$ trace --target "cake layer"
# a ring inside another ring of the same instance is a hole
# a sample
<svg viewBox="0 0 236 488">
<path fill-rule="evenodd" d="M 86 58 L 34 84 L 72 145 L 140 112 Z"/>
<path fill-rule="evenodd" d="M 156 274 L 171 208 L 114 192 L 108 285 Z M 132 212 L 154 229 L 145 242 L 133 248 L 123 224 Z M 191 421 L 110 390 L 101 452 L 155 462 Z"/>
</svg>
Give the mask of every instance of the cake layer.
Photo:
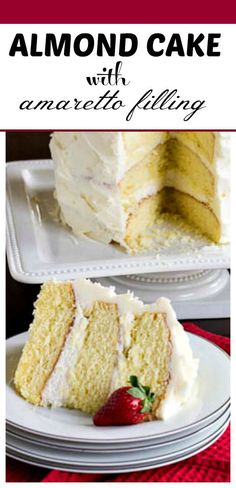
<svg viewBox="0 0 236 488">
<path fill-rule="evenodd" d="M 170 333 L 166 319 L 166 315 L 161 313 L 146 311 L 141 315 L 134 318 L 130 332 L 130 336 L 129 345 L 123 347 L 118 356 L 117 370 L 114 375 L 112 385 L 112 390 L 128 384 L 128 380 L 131 375 L 136 375 L 143 384 L 149 386 L 155 395 L 156 400 L 153 408 L 155 416 L 159 416 L 158 410 L 161 403 L 165 398 L 167 386 L 170 379 L 170 368 L 171 348 Z"/>
<path fill-rule="evenodd" d="M 126 170 L 130 169 L 134 165 L 140 162 L 146 156 L 151 153 L 153 149 L 166 141 L 169 135 L 165 132 L 140 132 L 122 132 L 122 138 L 124 145 L 125 154 Z"/>
<path fill-rule="evenodd" d="M 128 248 L 133 250 L 131 252 L 139 252 L 143 248 L 144 229 L 149 228 L 155 224 L 158 216 L 163 208 L 163 199 L 165 198 L 165 194 L 164 190 L 162 190 L 155 194 L 145 198 L 140 201 L 133 210 L 131 215 L 129 217 L 127 224 L 125 236 L 125 242 Z"/>
<path fill-rule="evenodd" d="M 188 147 L 199 156 L 204 163 L 211 166 L 215 163 L 215 150 L 216 138 L 218 138 L 218 134 L 214 134 L 213 132 L 205 132 L 201 131 L 197 132 L 185 131 L 181 131 L 177 132 L 169 132 L 169 137 L 175 138 L 181 142 Z"/>
<path fill-rule="evenodd" d="M 109 395 L 113 369 L 115 366 L 119 327 L 119 318 L 117 305 L 115 304 L 96 301 L 89 312 L 87 312 L 88 325 L 85 336 L 83 348 L 80 352 L 77 363 L 74 369 L 70 371 L 68 379 L 68 396 L 66 400 L 66 406 L 73 408 L 79 409 L 87 413 L 94 414 L 105 402 Z"/>
<path fill-rule="evenodd" d="M 30 402 L 37 405 L 41 403 L 42 395 L 46 382 L 52 373 L 66 341 L 66 339 L 74 323 L 75 313 L 75 307 L 73 290 L 70 283 L 61 284 L 53 283 L 49 283 L 42 286 L 41 291 L 35 305 L 34 320 L 29 331 L 29 338 L 25 346 L 19 363 L 16 371 L 14 380 L 17 391 Z"/>
<path fill-rule="evenodd" d="M 183 216 L 186 221 L 195 228 L 201 233 L 210 239 L 214 242 L 219 242 L 220 236 L 220 224 L 214 213 L 209 205 L 198 200 L 186 193 L 176 190 L 172 188 L 168 189 L 166 187 L 165 192 L 164 206 L 162 210 L 166 211 L 179 214 Z"/>
<path fill-rule="evenodd" d="M 185 192 L 193 196 L 201 195 L 201 199 L 212 204 L 215 192 L 215 180 L 213 175 L 205 165 L 197 154 L 186 146 L 182 142 L 172 139 L 167 142 L 168 161 L 166 169 L 165 186 L 174 188 L 181 191 L 185 188 Z"/>
</svg>

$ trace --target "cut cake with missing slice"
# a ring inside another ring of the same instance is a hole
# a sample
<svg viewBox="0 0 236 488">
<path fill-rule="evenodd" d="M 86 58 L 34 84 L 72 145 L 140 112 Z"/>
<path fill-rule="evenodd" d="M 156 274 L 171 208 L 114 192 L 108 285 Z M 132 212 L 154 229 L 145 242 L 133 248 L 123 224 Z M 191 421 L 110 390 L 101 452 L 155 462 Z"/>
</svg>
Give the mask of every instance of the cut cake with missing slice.
<svg viewBox="0 0 236 488">
<path fill-rule="evenodd" d="M 195 389 L 198 366 L 198 360 L 193 358 L 188 337 L 181 324 L 177 321 L 175 313 L 168 299 L 160 298 L 152 305 L 145 305 L 131 293 L 116 295 L 114 288 L 106 288 L 89 280 L 79 279 L 73 282 L 48 282 L 43 285 L 35 305 L 34 319 L 29 332 L 29 336 L 16 370 L 14 380 L 17 391 L 29 402 L 36 405 L 58 407 L 62 406 L 77 409 L 92 415 L 105 403 L 112 391 L 127 384 L 131 375 L 136 375 L 142 383 L 149 386 L 156 396 L 152 413 L 154 418 L 167 418 L 176 413 L 182 405 L 189 401 Z"/>
<path fill-rule="evenodd" d="M 180 131 L 160 132 L 54 132 L 51 139 L 50 148 L 55 167 L 55 193 L 60 209 L 61 220 L 70 227 L 75 235 L 88 237 L 106 243 L 114 242 L 119 244 L 130 253 L 136 253 L 143 250 L 143 239 L 149 229 L 155 226 L 159 229 L 158 220 L 161 215 L 179 216 L 182 221 L 191 227 L 194 232 L 206 237 L 213 243 L 229 243 L 230 219 L 229 214 L 230 198 L 230 137 L 228 133 Z"/>
</svg>

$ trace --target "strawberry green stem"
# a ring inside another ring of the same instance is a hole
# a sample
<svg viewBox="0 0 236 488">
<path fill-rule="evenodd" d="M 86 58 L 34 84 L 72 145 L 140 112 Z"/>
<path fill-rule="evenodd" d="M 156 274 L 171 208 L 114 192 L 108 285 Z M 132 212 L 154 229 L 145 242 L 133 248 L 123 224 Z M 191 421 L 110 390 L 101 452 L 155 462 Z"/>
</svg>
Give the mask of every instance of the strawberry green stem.
<svg viewBox="0 0 236 488">
<path fill-rule="evenodd" d="M 154 393 L 152 393 L 150 388 L 149 386 L 145 386 L 140 383 L 137 377 L 138 376 L 131 375 L 129 381 L 130 385 L 131 383 L 131 387 L 128 391 L 128 395 L 129 394 L 134 397 L 137 398 L 141 399 L 141 404 L 142 406 L 141 413 L 148 413 L 151 411 L 153 402 L 154 402 Z"/>
</svg>

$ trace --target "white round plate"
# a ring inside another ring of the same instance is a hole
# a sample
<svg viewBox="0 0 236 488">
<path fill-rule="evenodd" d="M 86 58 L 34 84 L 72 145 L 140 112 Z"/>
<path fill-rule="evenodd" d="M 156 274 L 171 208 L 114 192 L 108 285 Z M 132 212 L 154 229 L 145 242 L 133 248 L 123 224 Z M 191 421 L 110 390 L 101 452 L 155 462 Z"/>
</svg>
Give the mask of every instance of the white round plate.
<svg viewBox="0 0 236 488">
<path fill-rule="evenodd" d="M 14 372 L 28 334 L 24 333 L 7 340 L 7 386 L 6 390 L 7 412 L 7 420 L 8 424 L 22 429 L 29 432 L 50 438 L 55 438 L 72 442 L 124 444 L 131 442 L 141 442 L 147 440 L 165 438 L 178 438 L 180 434 L 190 432 L 198 427 L 206 425 L 223 410 L 229 401 L 230 391 L 230 363 L 229 356 L 222 350 L 210 342 L 195 335 L 188 334 L 194 355 L 200 359 L 198 383 L 198 395 L 185 407 L 169 420 L 147 422 L 132 426 L 112 427 L 95 427 L 92 422 L 92 418 L 76 410 L 62 409 L 52 409 L 34 406 L 28 403 L 19 396 L 14 389 L 13 380 Z"/>
<path fill-rule="evenodd" d="M 109 466 L 98 466 L 96 459 L 94 465 L 87 465 L 63 461 L 59 461 L 57 457 L 51 460 L 32 455 L 33 454 L 23 453 L 23 450 L 12 448 L 7 445 L 7 455 L 16 459 L 27 462 L 27 463 L 43 467 L 54 469 L 65 470 L 75 472 L 96 473 L 129 472 L 134 470 L 136 471 L 168 465 L 188 458 L 199 453 L 209 447 L 223 434 L 227 427 L 228 421 L 224 427 L 220 429 L 204 441 L 177 452 L 176 454 L 164 457 L 161 459 L 157 456 L 153 460 L 149 459 L 143 460 L 130 464 L 125 464 L 123 463 L 114 465 L 114 463 Z"/>
<path fill-rule="evenodd" d="M 153 462 L 157 460 L 164 460 L 168 455 L 168 458 L 175 457 L 180 454 L 185 454 L 189 449 L 198 448 L 215 437 L 218 433 L 228 425 L 229 419 L 229 415 L 227 415 L 223 422 L 218 423 L 218 426 L 212 429 L 211 433 L 203 436 L 201 432 L 195 435 L 194 439 L 182 441 L 180 446 L 176 447 L 168 446 L 164 446 L 161 448 L 151 448 L 144 452 L 118 453 L 113 453 L 106 455 L 104 461 L 104 455 L 102 454 L 80 453 L 82 452 L 72 453 L 65 450 L 57 451 L 39 446 L 34 446 L 29 442 L 17 439 L 11 436 L 11 434 L 7 434 L 7 448 L 14 450 L 20 454 L 28 455 L 35 458 L 51 462 L 78 464 L 85 466 L 95 466 L 100 467 L 134 465 L 146 462 Z"/>
<path fill-rule="evenodd" d="M 146 441 L 145 444 L 141 443 L 130 443 L 122 445 L 110 444 L 107 445 L 103 443 L 101 445 L 97 444 L 93 444 L 61 442 L 56 439 L 52 439 L 38 436 L 13 427 L 7 424 L 7 433 L 9 433 L 11 437 L 37 445 L 46 448 L 50 448 L 75 452 L 101 453 L 105 454 L 130 452 L 141 451 L 153 448 L 158 448 L 160 449 L 164 446 L 178 446 L 182 441 L 194 439 L 195 435 L 200 432 L 202 436 L 206 436 L 216 429 L 221 422 L 223 423 L 224 419 L 228 417 L 230 410 L 230 405 L 228 405 L 224 411 L 217 418 L 213 420 L 207 425 L 203 427 L 199 427 L 196 431 L 181 434 L 178 438 L 169 440 L 161 439 Z"/>
</svg>

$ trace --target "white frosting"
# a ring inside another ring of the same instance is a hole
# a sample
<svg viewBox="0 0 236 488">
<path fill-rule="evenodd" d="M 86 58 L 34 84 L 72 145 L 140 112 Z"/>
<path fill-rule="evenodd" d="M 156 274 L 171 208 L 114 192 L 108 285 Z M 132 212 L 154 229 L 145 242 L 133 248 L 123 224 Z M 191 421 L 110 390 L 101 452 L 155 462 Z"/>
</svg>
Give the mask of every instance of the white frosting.
<svg viewBox="0 0 236 488">
<path fill-rule="evenodd" d="M 163 188 L 164 184 L 188 193 L 201 201 L 209 204 L 221 224 L 221 236 L 220 243 L 229 242 L 229 204 L 229 189 L 230 185 L 229 162 L 229 135 L 225 133 L 215 133 L 215 147 L 214 162 L 210 165 L 202 155 L 204 163 L 213 174 L 215 183 L 215 192 L 214 199 L 207 201 L 205 196 L 199 195 L 189 187 L 181 185 L 181 178 L 177 180 L 174 171 L 168 173 L 165 177 L 165 184 L 161 181 L 147 185 L 139 190 L 133 197 L 134 204 L 125 209 L 122 204 L 119 183 L 127 170 L 140 161 L 155 148 L 157 144 L 164 143 L 168 136 L 168 132 L 55 132 L 51 138 L 50 147 L 55 166 L 55 176 L 56 196 L 60 206 L 63 221 L 71 227 L 75 235 L 85 235 L 105 243 L 115 241 L 126 246 L 124 241 L 128 216 L 130 211 L 140 200 L 155 193 Z M 186 144 L 194 151 L 195 147 L 192 141 L 187 141 Z M 172 137 L 180 138 L 182 133 L 172 133 Z"/>
<path fill-rule="evenodd" d="M 108 243 L 112 240 L 121 242 L 125 233 L 127 215 L 126 215 L 120 201 L 120 194 L 118 186 L 114 185 L 109 187 L 104 184 L 89 179 L 82 176 L 77 179 L 71 176 L 66 177 L 62 170 L 58 170 L 55 175 L 56 189 L 56 195 L 60 205 L 63 220 L 71 227 L 75 235 L 81 235 L 85 234 L 93 238 L 103 242 Z"/>
<path fill-rule="evenodd" d="M 166 313 L 172 348 L 170 367 L 170 379 L 165 398 L 162 402 L 158 417 L 165 419 L 174 414 L 182 405 L 188 401 L 193 392 L 193 388 L 196 382 L 198 363 L 193 357 L 188 338 L 181 324 L 177 321 L 175 313 L 170 304 L 169 300 L 165 298 L 158 299 L 154 304 L 146 305 L 131 293 L 116 295 L 114 287 L 106 288 L 97 283 L 93 283 L 89 280 L 79 279 L 72 283 L 75 296 L 77 309 L 75 321 L 66 340 L 65 345 L 54 370 L 47 382 L 42 397 L 42 405 L 49 405 L 56 407 L 65 405 L 69 394 L 69 375 L 78 361 L 80 352 L 83 346 L 88 321 L 84 316 L 84 311 L 90 309 L 96 301 L 100 301 L 117 304 L 120 324 L 120 335 L 117 347 L 117 366 L 114 368 L 111 385 L 112 392 L 119 383 L 119 361 L 124 361 L 123 351 L 130 346 L 132 325 L 135 316 L 140 315 L 146 311 Z"/>
<path fill-rule="evenodd" d="M 71 371 L 75 367 L 79 357 L 80 352 L 83 346 L 88 320 L 83 316 L 83 312 L 76 298 L 76 314 L 72 328 L 68 335 L 63 349 L 55 367 L 45 386 L 42 396 L 41 404 L 44 406 L 61 407 L 66 404 L 69 393 L 69 376 Z"/>
<path fill-rule="evenodd" d="M 75 178 L 81 177 L 98 179 L 101 183 L 114 185 L 118 183 L 122 178 L 127 170 L 139 162 L 156 147 L 156 145 L 165 141 L 167 137 L 166 133 L 155 132 L 151 133 L 131 133 L 127 137 L 127 133 L 117 132 L 54 132 L 51 139 L 50 146 L 53 156 L 53 158 L 66 175 Z"/>
<path fill-rule="evenodd" d="M 71 227 L 75 235 L 85 235 L 103 242 L 108 243 L 113 240 L 125 245 L 124 239 L 128 214 L 122 207 L 120 191 L 118 184 L 127 170 L 142 159 L 158 144 L 165 141 L 167 134 L 158 132 L 148 133 L 130 133 L 130 137 L 120 132 L 91 132 L 75 133 L 55 132 L 52 137 L 50 147 L 55 166 L 55 177 L 56 197 L 59 203 L 62 215 L 62 220 Z M 142 141 L 140 146 L 140 136 Z"/>
<path fill-rule="evenodd" d="M 160 298 L 152 305 L 150 305 L 150 310 L 161 312 L 166 314 L 167 318 L 167 324 L 170 331 L 170 336 L 172 347 L 170 366 L 170 379 L 165 398 L 161 403 L 158 413 L 158 418 L 167 419 L 179 410 L 196 392 L 196 382 L 199 360 L 193 358 L 193 356 L 188 337 L 182 326 L 177 320 L 175 312 L 172 307 L 169 300 L 165 298 Z"/>
<path fill-rule="evenodd" d="M 215 133 L 215 139 L 216 137 L 214 160 L 213 171 L 215 182 L 215 195 L 212 207 L 221 225 L 221 243 L 226 243 L 230 241 L 230 177 L 231 179 L 230 170 L 230 135 L 227 133 Z"/>
<path fill-rule="evenodd" d="M 77 280 L 72 284 L 76 292 L 77 299 L 80 305 L 83 310 L 91 308 L 96 301 L 102 301 L 108 303 L 113 303 L 117 304 L 119 312 L 120 318 L 124 315 L 130 314 L 135 315 L 140 315 L 143 311 L 144 306 L 142 301 L 137 298 L 130 292 L 123 294 L 118 295 L 115 291 L 115 287 L 104 287 L 99 283 L 93 283 L 92 281 L 85 279 L 87 280 L 81 278 Z"/>
</svg>

